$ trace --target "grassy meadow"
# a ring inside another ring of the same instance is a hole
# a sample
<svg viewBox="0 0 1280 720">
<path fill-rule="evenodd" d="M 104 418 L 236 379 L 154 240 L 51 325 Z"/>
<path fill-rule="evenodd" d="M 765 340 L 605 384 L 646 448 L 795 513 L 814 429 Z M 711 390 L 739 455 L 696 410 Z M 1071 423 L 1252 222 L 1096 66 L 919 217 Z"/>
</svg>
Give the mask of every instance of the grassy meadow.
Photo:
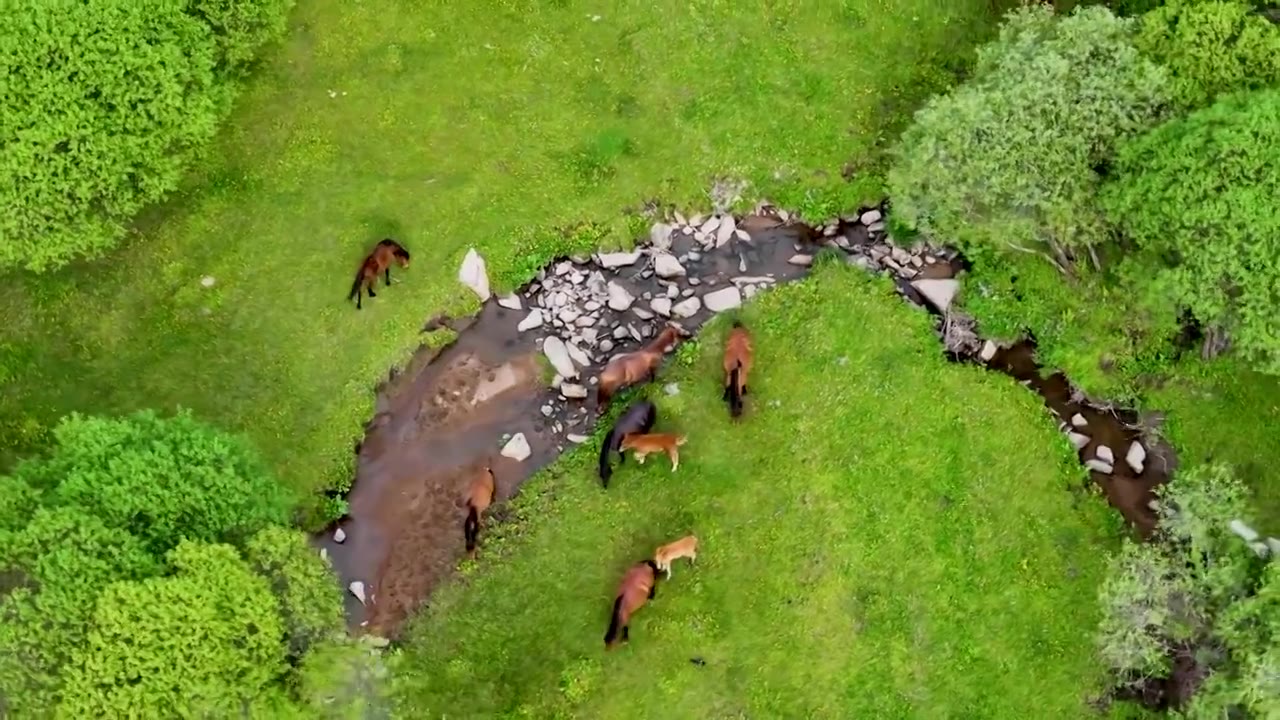
<svg viewBox="0 0 1280 720">
<path fill-rule="evenodd" d="M 508 288 L 528 277 L 544 261 L 566 250 L 629 242 L 644 223 L 633 214 L 653 198 L 705 210 L 712 181 L 722 176 L 751 182 L 746 199 L 763 196 L 820 217 L 878 195 L 878 153 L 925 97 L 949 84 L 977 43 L 993 34 L 1000 8 L 985 0 L 848 0 L 830 3 L 618 2 L 447 2 L 375 0 L 359 3 L 300 2 L 287 41 L 264 61 L 219 140 L 181 195 L 142 218 L 132 245 L 95 261 L 48 276 L 9 275 L 0 308 L 6 319 L 0 340 L 0 449 L 7 458 L 39 447 L 55 419 L 70 411 L 105 413 L 183 406 L 227 428 L 248 433 L 290 485 L 306 492 L 348 481 L 352 445 L 371 409 L 374 383 L 417 346 L 422 322 L 440 311 L 467 312 L 476 306 L 454 277 L 467 246 L 480 249 L 497 284 Z M 359 314 L 345 298 L 358 262 L 372 244 L 390 234 L 413 250 L 414 266 Z"/>
<path fill-rule="evenodd" d="M 720 399 L 719 355 L 728 317 L 708 327 L 695 345 L 681 348 L 649 391 L 659 408 L 658 429 L 688 433 L 678 474 L 662 459 L 623 466 L 605 492 L 594 477 L 595 449 L 587 444 L 530 482 L 459 581 L 439 591 L 413 626 L 397 661 L 397 707 L 404 717 L 984 717 L 1080 717 L 1100 680 L 1092 643 L 1098 583 L 1119 529 L 1104 500 L 1080 490 L 1084 474 L 1037 397 L 1009 378 L 944 361 L 927 317 L 857 270 L 828 265 L 812 279 L 768 293 L 741 311 L 758 349 L 747 415 L 734 425 Z M 691 532 L 702 540 L 697 565 L 677 560 L 672 581 L 659 583 L 656 600 L 634 616 L 629 645 L 606 655 L 602 640 L 617 582 L 627 567 L 661 544 Z M 668 398 L 660 387 L 677 381 L 681 393 Z"/>
</svg>

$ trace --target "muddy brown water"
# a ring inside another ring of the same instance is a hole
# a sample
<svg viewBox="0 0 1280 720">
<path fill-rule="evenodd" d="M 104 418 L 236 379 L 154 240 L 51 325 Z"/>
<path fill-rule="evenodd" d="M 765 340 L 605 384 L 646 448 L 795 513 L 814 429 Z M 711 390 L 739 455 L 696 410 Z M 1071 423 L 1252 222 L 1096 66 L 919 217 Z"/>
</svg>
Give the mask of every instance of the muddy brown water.
<svg viewBox="0 0 1280 720">
<path fill-rule="evenodd" d="M 457 341 L 442 351 L 420 350 L 405 372 L 393 374 L 378 390 L 376 412 L 358 449 L 357 467 L 347 516 L 312 540 L 329 555 L 342 584 L 351 628 L 395 638 L 403 622 L 421 606 L 440 582 L 448 578 L 463 555 L 463 499 L 470 476 L 490 462 L 496 477 L 498 502 L 511 497 L 525 480 L 557 458 L 570 444 L 566 434 L 591 435 L 597 418 L 593 400 L 565 400 L 557 390 L 546 387 L 540 346 L 551 327 L 522 332 L 516 329 L 540 291 L 537 280 L 518 292 L 525 308 L 513 311 L 488 300 L 476 317 L 451 325 L 459 331 Z M 1152 489 L 1169 478 L 1174 456 L 1168 446 L 1150 446 L 1143 474 L 1133 473 L 1123 458 L 1132 441 L 1141 439 L 1134 413 L 1102 409 L 1082 400 L 1061 373 L 1043 374 L 1035 359 L 1033 340 L 1000 350 L 987 364 L 976 357 L 951 357 L 1010 375 L 1042 396 L 1046 405 L 1066 424 L 1077 413 L 1086 418 L 1090 443 L 1080 450 L 1081 461 L 1094 456 L 1098 445 L 1107 445 L 1115 453 L 1114 474 L 1090 473 L 1111 504 L 1145 536 L 1153 529 Z M 720 249 L 702 250 L 692 237 L 676 233 L 671 253 L 686 258 L 691 249 L 701 257 L 684 263 L 697 285 L 682 277 L 676 283 L 683 292 L 717 290 L 740 276 L 768 276 L 778 284 L 806 276 L 808 268 L 787 262 L 795 253 L 816 254 L 823 245 L 835 245 L 817 229 L 797 224 L 783 225 L 770 217 L 749 216 L 740 222 L 752 234 L 750 244 L 735 241 Z M 660 297 L 667 288 L 642 261 L 603 275 L 627 288 L 641 306 L 644 293 Z M 624 337 L 610 352 L 594 355 L 582 378 L 595 377 L 609 356 L 636 349 L 650 338 L 665 319 L 657 317 L 645 323 L 643 338 Z M 840 224 L 841 248 L 853 258 L 874 241 L 855 220 Z M 502 445 L 514 433 L 524 433 L 533 454 L 521 463 L 499 455 Z M 964 267 L 962 258 L 924 265 L 916 279 L 952 277 Z M 600 328 L 638 323 L 633 309 L 619 313 L 605 308 Z M 894 275 L 901 296 L 941 316 L 904 278 Z M 693 333 L 715 314 L 705 308 L 678 323 Z M 588 258 L 557 260 L 550 268 L 569 262 L 583 273 L 598 269 Z M 364 582 L 367 605 L 344 590 L 353 581 Z M 335 528 L 345 531 L 344 543 L 332 540 Z"/>
</svg>

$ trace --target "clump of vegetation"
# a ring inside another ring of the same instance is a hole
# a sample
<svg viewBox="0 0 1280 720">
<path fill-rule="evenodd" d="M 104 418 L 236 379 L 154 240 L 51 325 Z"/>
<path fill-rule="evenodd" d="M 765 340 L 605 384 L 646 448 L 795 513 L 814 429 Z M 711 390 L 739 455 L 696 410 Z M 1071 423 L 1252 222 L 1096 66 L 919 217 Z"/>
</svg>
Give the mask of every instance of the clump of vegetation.
<svg viewBox="0 0 1280 720">
<path fill-rule="evenodd" d="M 1242 2 L 1194 2 L 1178 0 L 1142 15 L 1135 41 L 1141 52 L 1167 69 L 1171 77 L 1173 99 L 1187 109 L 1206 106 L 1214 97 L 1240 90 L 1263 88 L 1280 82 L 1280 29 L 1257 13 L 1249 4 Z"/>
<path fill-rule="evenodd" d="M 1100 657 L 1121 680 L 1119 695 L 1150 697 L 1152 680 L 1171 678 L 1164 700 L 1177 704 L 1191 699 L 1186 709 L 1190 717 L 1271 717 L 1280 711 L 1280 564 L 1262 559 L 1229 530 L 1231 521 L 1247 516 L 1245 489 L 1225 465 L 1207 465 L 1182 474 L 1160 490 L 1160 522 L 1155 543 L 1128 543 L 1114 561 L 1100 593 L 1103 610 L 1099 633 Z"/>
<path fill-rule="evenodd" d="M 148 4 L 117 0 L 89 3 L 54 0 L 47 2 L 19 3 L 0 14 L 0 72 L 7 80 L 0 106 L 0 207 L 0 268 L 20 267 L 41 272 L 112 248 L 123 236 L 130 217 L 176 188 L 185 169 L 214 134 L 234 95 L 234 79 L 262 45 L 280 34 L 292 0 L 204 0 L 190 4 L 177 0 Z"/>
<path fill-rule="evenodd" d="M 279 526 L 288 519 L 289 504 L 248 446 L 184 414 L 168 419 L 141 413 L 121 419 L 70 416 L 55 429 L 56 448 L 50 456 L 24 462 L 0 481 L 0 576 L 6 579 L 0 599 L 0 691 L 10 712 L 19 715 L 56 711 L 74 717 L 173 714 L 189 716 L 232 716 L 246 707 L 270 707 L 274 717 L 310 702 L 293 690 L 291 664 L 301 662 L 314 644 L 344 644 L 341 599 L 326 563 L 309 548 L 302 533 Z"/>
<path fill-rule="evenodd" d="M 1280 261 L 1273 238 L 1280 237 L 1280 176 L 1274 169 L 1280 166 L 1280 89 L 1233 95 L 1203 110 L 1165 124 L 1123 145 L 1117 159 L 1115 176 L 1102 191 L 1102 202 L 1109 216 L 1138 247 L 1140 254 L 1134 258 L 1151 290 L 1188 309 L 1205 325 L 1228 333 L 1239 350 L 1260 370 L 1280 374 L 1280 322 L 1275 313 Z"/>
<path fill-rule="evenodd" d="M 1076 252 L 1089 251 L 1108 236 L 1095 201 L 1099 171 L 1120 140 L 1155 123 L 1169 99 L 1167 73 L 1138 52 L 1133 42 L 1134 23 L 1099 7 L 1086 8 L 1062 19 L 1044 5 L 1011 12 L 997 40 L 981 48 L 973 77 L 950 94 L 936 98 L 920 111 L 900 141 L 889 181 L 895 213 L 915 228 L 946 241 L 958 241 L 972 254 L 999 252 L 1041 252 L 1065 270 L 1073 264 Z"/>
</svg>

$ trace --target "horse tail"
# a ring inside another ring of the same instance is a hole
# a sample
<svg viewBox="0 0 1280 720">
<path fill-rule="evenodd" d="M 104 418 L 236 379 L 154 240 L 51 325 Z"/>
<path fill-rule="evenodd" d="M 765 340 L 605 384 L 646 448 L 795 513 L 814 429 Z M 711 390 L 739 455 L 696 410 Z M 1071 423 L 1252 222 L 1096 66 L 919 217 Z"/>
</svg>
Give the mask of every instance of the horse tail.
<svg viewBox="0 0 1280 720">
<path fill-rule="evenodd" d="M 610 645 L 617 640 L 622 623 L 621 618 L 623 595 L 620 593 L 615 600 L 611 616 L 610 624 L 604 638 L 606 645 Z"/>
<path fill-rule="evenodd" d="M 473 505 L 469 505 L 467 517 L 464 524 L 464 533 L 466 544 L 466 550 L 470 552 L 474 551 L 478 543 L 478 539 L 480 528 L 478 511 Z"/>
<path fill-rule="evenodd" d="M 612 472 L 610 457 L 616 439 L 616 435 L 615 431 L 611 430 L 605 439 L 600 451 L 598 472 L 603 487 L 607 488 Z"/>
<path fill-rule="evenodd" d="M 364 278 L 363 265 L 356 275 L 350 290 L 347 300 L 350 300 L 358 297 L 361 291 Z"/>
<path fill-rule="evenodd" d="M 741 415 L 743 408 L 743 402 L 739 385 L 741 362 L 739 361 L 731 372 L 728 385 L 726 389 L 727 398 L 730 406 L 731 416 L 736 418 Z"/>
</svg>

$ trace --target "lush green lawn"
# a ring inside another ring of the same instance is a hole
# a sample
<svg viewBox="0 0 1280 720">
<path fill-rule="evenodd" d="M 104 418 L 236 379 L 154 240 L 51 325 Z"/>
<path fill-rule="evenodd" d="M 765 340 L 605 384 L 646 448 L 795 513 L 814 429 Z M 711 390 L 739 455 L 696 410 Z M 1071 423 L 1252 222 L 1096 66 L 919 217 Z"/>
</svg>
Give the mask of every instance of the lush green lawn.
<svg viewBox="0 0 1280 720">
<path fill-rule="evenodd" d="M 719 352 L 726 321 L 705 330 L 697 348 L 684 348 L 651 389 L 659 408 L 658 428 L 689 433 L 678 475 L 663 461 L 624 466 L 605 493 L 593 476 L 594 450 L 587 445 L 525 486 L 507 526 L 499 526 L 466 577 L 438 592 L 411 631 L 399 664 L 397 694 L 404 717 L 861 717 L 1079 717 L 1099 678 L 1091 639 L 1097 617 L 1096 590 L 1117 526 L 1103 499 L 1068 490 L 1084 477 L 1070 448 L 1036 397 L 1006 377 L 944 362 L 926 317 L 856 271 L 828 267 L 818 278 L 781 289 L 745 309 L 743 317 L 756 334 L 757 362 L 749 413 L 735 426 L 719 398 Z M 605 655 L 602 640 L 616 584 L 628 565 L 691 530 L 702 540 L 696 567 L 678 560 L 672 581 L 659 585 L 657 599 L 635 616 L 630 647 Z M 676 380 L 682 392 L 667 398 L 660 384 Z"/>
<path fill-rule="evenodd" d="M 705 210 L 710 182 L 719 175 L 749 179 L 756 193 L 823 215 L 879 191 L 873 162 L 850 183 L 840 177 L 844 164 L 869 161 L 878 142 L 896 132 L 914 106 L 945 84 L 997 21 L 987 0 L 848 0 L 839 3 L 587 2 L 300 2 L 287 43 L 265 63 L 220 142 L 184 196 L 147 218 L 135 245 L 95 263 L 46 278 L 6 277 L 0 343 L 0 426 L 7 452 L 30 449 L 41 429 L 69 410 L 104 412 L 183 405 L 231 429 L 247 431 L 292 485 L 309 490 L 346 476 L 351 445 L 372 405 L 371 387 L 387 368 L 413 350 L 421 323 L 438 311 L 473 307 L 454 279 L 458 260 L 470 244 L 487 254 L 492 273 L 509 285 L 562 248 L 628 239 L 621 211 L 655 197 Z M 359 314 L 344 299 L 360 257 L 376 240 L 390 233 L 414 250 L 415 267 Z M 601 226 L 568 235 L 554 230 L 593 220 Z M 211 291 L 199 285 L 205 274 L 217 279 Z"/>
</svg>

